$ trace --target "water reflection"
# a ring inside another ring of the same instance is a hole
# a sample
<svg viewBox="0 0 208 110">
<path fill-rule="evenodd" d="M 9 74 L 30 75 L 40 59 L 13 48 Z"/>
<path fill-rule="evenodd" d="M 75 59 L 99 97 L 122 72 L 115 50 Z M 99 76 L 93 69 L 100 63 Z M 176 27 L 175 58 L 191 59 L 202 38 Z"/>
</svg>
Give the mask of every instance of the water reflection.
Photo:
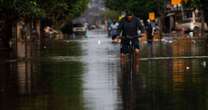
<svg viewBox="0 0 208 110">
<path fill-rule="evenodd" d="M 39 74 L 40 81 L 38 81 L 39 86 L 40 84 L 39 92 L 46 94 L 48 96 L 49 106 L 50 108 L 48 109 L 57 110 L 70 110 L 77 109 L 81 110 L 83 109 L 83 105 L 82 92 L 83 91 L 82 86 L 82 82 L 81 77 L 83 73 L 83 68 L 82 63 L 78 62 L 46 62 L 41 65 L 41 73 L 43 74 Z M 55 68 L 53 69 L 50 68 Z"/>
<path fill-rule="evenodd" d="M 0 71 L 0 106 L 1 110 L 204 110 L 208 109 L 207 102 L 207 85 L 208 69 L 207 64 L 208 60 L 201 57 L 195 58 L 176 58 L 176 56 L 206 55 L 206 48 L 204 48 L 203 40 L 199 41 L 195 40 L 196 43 L 190 39 L 174 41 L 172 44 L 165 44 L 161 42 L 155 42 L 152 47 L 143 45 L 142 52 L 142 56 L 147 58 L 131 65 L 131 62 L 123 63 L 119 62 L 119 45 L 111 44 L 111 40 L 107 38 L 105 34 L 101 31 L 88 32 L 88 38 L 61 42 L 61 41 L 54 42 L 47 48 L 41 51 L 41 57 L 39 60 L 17 61 L 4 62 L 4 59 L 8 59 L 9 53 L 0 53 L 1 66 Z M 159 56 L 165 57 L 170 56 L 175 58 L 164 59 L 166 58 L 154 59 L 147 59 L 154 57 L 161 57 Z"/>
<path fill-rule="evenodd" d="M 65 61 L 63 60 L 58 62 L 51 59 L 46 59 L 51 56 L 55 57 L 57 56 L 59 57 L 63 55 L 69 56 L 72 55 L 81 55 L 81 48 L 79 48 L 78 43 L 72 43 L 73 45 L 64 44 L 56 46 L 55 45 L 62 43 L 59 42 L 52 45 L 58 48 L 50 48 L 46 49 L 42 52 L 43 56 L 46 60 L 37 60 L 17 61 L 5 63 L 3 61 L 0 65 L 1 66 L 0 71 L 1 78 L 0 83 L 0 106 L 1 110 L 73 110 L 77 109 L 80 110 L 84 109 L 83 94 L 82 83 L 83 83 L 81 78 L 83 73 L 83 63 L 79 61 Z M 63 50 L 59 50 L 62 45 L 67 46 Z M 75 53 L 70 53 L 74 47 L 76 49 Z M 0 58 L 4 58 L 3 56 Z"/>
<path fill-rule="evenodd" d="M 207 38 L 205 37 L 196 38 L 178 37 L 168 37 L 166 38 L 162 38 L 166 40 L 159 41 L 155 41 L 153 44 L 153 46 L 146 45 L 145 43 L 143 44 L 142 45 L 141 51 L 141 56 L 144 58 L 149 57 L 147 56 L 152 55 L 152 57 L 173 57 L 196 56 L 206 56 L 207 54 L 207 50 L 206 52 L 207 46 L 207 41 L 206 43 Z M 149 50 L 152 48 L 152 51 Z"/>
<path fill-rule="evenodd" d="M 192 39 L 186 38 L 182 38 L 174 41 L 170 43 L 165 44 L 162 42 L 154 42 L 153 46 L 142 45 L 142 59 L 138 66 L 134 65 L 139 71 L 135 71 L 129 64 L 121 65 L 122 78 L 120 78 L 122 95 L 123 105 L 124 110 L 179 110 L 204 110 L 208 109 L 206 104 L 207 100 L 206 96 L 207 92 L 207 79 L 206 81 L 207 76 L 206 74 L 208 69 L 206 64 L 208 60 L 199 56 L 207 55 L 205 42 L 202 38 Z M 137 74 L 132 74 L 134 78 L 130 79 L 132 69 Z M 193 56 L 198 56 L 196 58 Z M 188 56 L 187 58 L 184 56 Z"/>
<path fill-rule="evenodd" d="M 122 73 L 121 84 L 122 97 L 123 101 L 123 106 L 124 110 L 136 110 L 140 109 L 145 110 L 165 110 L 169 109 L 174 110 L 204 110 L 208 109 L 206 103 L 207 99 L 206 96 L 207 90 L 206 92 L 208 82 L 206 80 L 208 68 L 204 68 L 202 65 L 202 61 L 207 61 L 207 59 L 174 59 L 172 60 L 154 60 L 144 61 L 140 62 L 139 66 L 139 70 L 137 74 L 133 74 L 133 79 L 130 78 L 130 73 L 131 69 L 128 64 L 121 66 Z"/>
<path fill-rule="evenodd" d="M 23 95 L 26 94 L 30 94 L 31 92 L 31 82 L 32 82 L 31 80 L 32 66 L 31 62 L 17 62 L 17 78 L 18 82 L 17 82 L 19 89 L 19 93 Z"/>
<path fill-rule="evenodd" d="M 99 31 L 97 32 L 89 32 L 88 37 L 88 41 L 83 43 L 82 42 L 82 47 L 85 54 L 83 57 L 83 60 L 86 65 L 85 68 L 85 74 L 83 75 L 84 85 L 84 92 L 85 106 L 86 110 L 118 110 L 122 109 L 121 104 L 121 95 L 119 91 L 118 80 L 119 74 L 120 76 L 119 63 L 119 58 L 118 60 L 119 55 L 118 51 L 120 46 L 116 46 L 111 44 L 111 40 L 106 38 L 107 35 L 102 32 L 103 31 Z M 100 43 L 97 42 L 100 41 Z"/>
</svg>

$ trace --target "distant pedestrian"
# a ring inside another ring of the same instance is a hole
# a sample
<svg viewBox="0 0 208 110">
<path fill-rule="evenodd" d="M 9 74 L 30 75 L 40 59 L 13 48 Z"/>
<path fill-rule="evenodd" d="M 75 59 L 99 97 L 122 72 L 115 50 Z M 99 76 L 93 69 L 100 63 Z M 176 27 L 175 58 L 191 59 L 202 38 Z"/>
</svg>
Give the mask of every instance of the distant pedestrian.
<svg viewBox="0 0 208 110">
<path fill-rule="evenodd" d="M 112 41 L 114 42 L 118 41 L 116 40 L 118 36 L 119 35 L 118 30 L 119 23 L 115 20 L 113 20 L 113 22 L 110 26 L 110 34 L 112 38 Z"/>
<path fill-rule="evenodd" d="M 107 27 L 108 37 L 112 36 L 111 35 L 111 28 L 112 20 L 110 18 L 107 23 Z"/>
<path fill-rule="evenodd" d="M 147 43 L 150 45 L 152 45 L 153 40 L 154 28 L 152 23 L 148 18 L 146 26 L 147 39 Z"/>
</svg>

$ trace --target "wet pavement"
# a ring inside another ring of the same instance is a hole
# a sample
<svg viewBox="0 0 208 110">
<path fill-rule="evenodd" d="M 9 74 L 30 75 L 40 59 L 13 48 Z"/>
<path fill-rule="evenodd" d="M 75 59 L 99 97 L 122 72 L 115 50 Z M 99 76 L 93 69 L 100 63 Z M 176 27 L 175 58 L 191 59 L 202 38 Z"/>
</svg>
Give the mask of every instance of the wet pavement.
<svg viewBox="0 0 208 110">
<path fill-rule="evenodd" d="M 88 31 L 87 38 L 83 37 L 70 40 L 60 41 L 51 41 L 47 48 L 41 51 L 41 57 L 35 58 L 35 60 L 21 61 L 16 62 L 14 61 L 0 63 L 0 110 L 208 110 L 208 99 L 207 95 L 208 91 L 208 74 L 206 44 L 204 39 L 175 38 L 173 39 L 165 38 L 160 42 L 154 42 L 153 46 L 148 45 L 145 43 L 141 43 L 141 58 L 139 63 L 132 66 L 129 62 L 121 65 L 119 55 L 120 46 L 117 44 L 112 44 L 106 33 L 100 30 Z M 3 61 L 9 55 L 3 52 L 0 59 Z"/>
</svg>

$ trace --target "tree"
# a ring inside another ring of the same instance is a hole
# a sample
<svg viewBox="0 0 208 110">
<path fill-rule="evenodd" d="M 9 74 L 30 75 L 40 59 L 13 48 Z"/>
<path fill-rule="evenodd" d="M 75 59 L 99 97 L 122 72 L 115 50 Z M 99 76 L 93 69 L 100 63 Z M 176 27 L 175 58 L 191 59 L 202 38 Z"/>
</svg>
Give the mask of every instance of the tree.
<svg viewBox="0 0 208 110">
<path fill-rule="evenodd" d="M 111 9 L 113 10 L 120 11 L 127 11 L 127 10 L 132 12 L 137 16 L 142 17 L 140 18 L 146 19 L 148 16 L 148 12 L 153 11 L 157 13 L 159 13 L 158 10 L 158 1 L 153 0 L 149 1 L 151 0 L 106 0 L 105 3 L 106 1 L 106 6 Z"/>
<path fill-rule="evenodd" d="M 8 45 L 9 40 L 12 36 L 12 26 L 20 17 L 25 16 L 38 16 L 42 12 L 40 8 L 36 3 L 35 0 L 1 0 L 0 3 L 0 18 L 1 24 L 0 33 L 0 37 L 3 42 L 5 47 L 9 47 L 9 43 Z"/>
<path fill-rule="evenodd" d="M 77 16 L 79 16 L 84 10 L 87 6 L 88 0 L 0 0 L 0 24 L 1 22 L 0 31 L 0 37 L 3 41 L 4 42 L 6 47 L 8 47 L 8 42 L 12 36 L 12 26 L 21 18 L 27 18 L 29 21 L 35 18 L 38 18 L 43 17 L 51 19 L 55 24 L 55 25 L 59 25 L 68 20 L 70 20 Z"/>
<path fill-rule="evenodd" d="M 207 8 L 208 4 L 208 1 L 206 0 L 200 0 L 201 4 L 201 7 L 204 12 L 205 21 L 208 25 L 208 6 Z"/>
<path fill-rule="evenodd" d="M 88 3 L 88 0 L 48 0 L 44 1 L 40 0 L 40 6 L 45 9 L 46 17 L 47 17 L 51 18 L 55 23 L 56 24 L 60 24 L 66 21 L 66 20 L 70 20 L 74 18 L 75 17 L 79 16 L 86 8 Z"/>
</svg>

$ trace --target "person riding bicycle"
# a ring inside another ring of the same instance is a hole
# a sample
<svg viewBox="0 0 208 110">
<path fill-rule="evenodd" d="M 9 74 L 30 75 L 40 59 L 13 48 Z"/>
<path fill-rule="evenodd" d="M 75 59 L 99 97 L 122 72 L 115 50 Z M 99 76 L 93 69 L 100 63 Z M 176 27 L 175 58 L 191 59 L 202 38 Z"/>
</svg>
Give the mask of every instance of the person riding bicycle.
<svg viewBox="0 0 208 110">
<path fill-rule="evenodd" d="M 141 36 L 145 35 L 144 34 L 144 28 L 141 23 L 139 18 L 135 17 L 132 13 L 127 13 L 125 17 L 120 21 L 118 29 L 119 29 L 122 34 L 121 49 L 121 57 L 125 57 L 126 54 L 129 53 L 129 49 L 128 48 L 130 44 L 130 40 L 131 41 L 133 46 L 135 50 L 136 55 L 139 55 L 140 49 L 139 43 L 139 39 L 138 39 L 140 35 L 139 36 L 139 31 L 141 31 Z"/>
</svg>

